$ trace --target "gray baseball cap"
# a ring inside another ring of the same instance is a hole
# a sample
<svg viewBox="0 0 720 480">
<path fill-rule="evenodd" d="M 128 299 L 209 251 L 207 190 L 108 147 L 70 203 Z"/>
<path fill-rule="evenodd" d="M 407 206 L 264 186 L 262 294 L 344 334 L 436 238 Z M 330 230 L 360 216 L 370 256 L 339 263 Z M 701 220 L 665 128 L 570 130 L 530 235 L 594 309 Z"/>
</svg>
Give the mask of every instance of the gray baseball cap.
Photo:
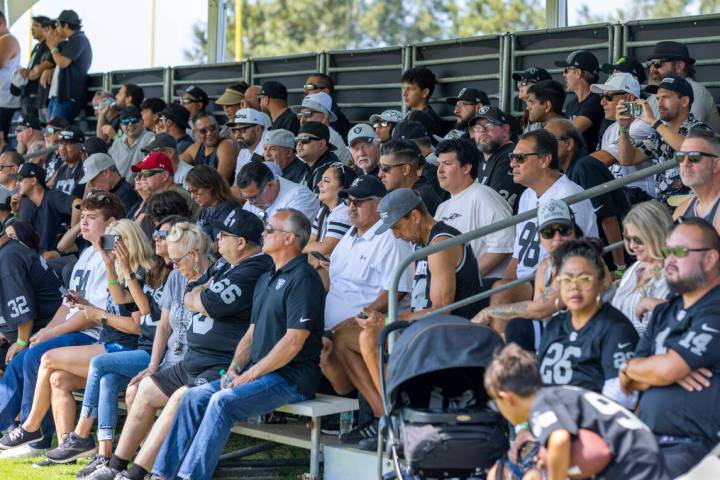
<svg viewBox="0 0 720 480">
<path fill-rule="evenodd" d="M 558 224 L 574 226 L 574 217 L 569 206 L 565 201 L 557 199 L 552 199 L 544 202 L 539 206 L 537 216 L 539 226 L 537 230 L 541 230 L 549 225 Z"/>
<path fill-rule="evenodd" d="M 283 129 L 278 129 L 274 130 L 270 130 L 268 131 L 265 143 L 266 146 L 275 146 L 293 149 L 295 149 L 295 137 L 293 133 L 287 130 Z"/>
<path fill-rule="evenodd" d="M 166 148 L 176 150 L 177 148 L 177 142 L 173 136 L 167 133 L 159 133 L 155 135 L 154 140 L 145 146 L 141 148 L 141 153 L 147 154 L 153 151 Z"/>
<path fill-rule="evenodd" d="M 400 188 L 390 192 L 382 198 L 378 205 L 377 210 L 380 215 L 382 223 L 375 233 L 381 234 L 390 229 L 393 225 L 419 205 L 422 201 L 418 194 L 414 190 L 406 188 Z"/>
<path fill-rule="evenodd" d="M 115 164 L 111 156 L 105 153 L 96 153 L 89 156 L 83 163 L 84 174 L 78 183 L 81 184 L 85 184 L 91 181 L 102 172 L 115 165 Z"/>
<path fill-rule="evenodd" d="M 398 123 L 402 122 L 404 117 L 400 111 L 394 110 L 387 110 L 379 114 L 374 114 L 370 116 L 369 121 L 371 124 L 380 121 L 385 121 L 393 123 Z"/>
<path fill-rule="evenodd" d="M 332 99 L 325 91 L 307 95 L 303 99 L 301 105 L 296 105 L 291 107 L 291 111 L 298 113 L 305 108 L 328 115 L 330 123 L 335 122 L 337 119 L 336 115 L 332 112 Z"/>
<path fill-rule="evenodd" d="M 376 133 L 372 126 L 365 124 L 359 124 L 352 127 L 348 133 L 347 139 L 348 141 L 348 146 L 352 146 L 353 142 L 358 139 L 366 140 L 369 143 L 375 140 L 377 137 Z"/>
</svg>

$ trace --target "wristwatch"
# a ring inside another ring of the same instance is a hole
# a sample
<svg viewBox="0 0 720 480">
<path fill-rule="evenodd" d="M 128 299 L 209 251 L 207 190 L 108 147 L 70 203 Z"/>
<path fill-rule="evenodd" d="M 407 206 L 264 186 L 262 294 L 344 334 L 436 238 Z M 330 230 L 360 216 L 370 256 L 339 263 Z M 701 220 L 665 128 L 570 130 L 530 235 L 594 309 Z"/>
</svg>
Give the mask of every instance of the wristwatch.
<svg viewBox="0 0 720 480">
<path fill-rule="evenodd" d="M 100 322 L 103 327 L 107 326 L 108 322 L 108 318 L 106 315 L 102 315 L 100 319 Z"/>
<path fill-rule="evenodd" d="M 652 126 L 653 131 L 654 130 L 658 130 L 656 129 L 660 127 L 659 126 L 663 125 L 663 124 L 662 120 L 658 119 Z"/>
</svg>

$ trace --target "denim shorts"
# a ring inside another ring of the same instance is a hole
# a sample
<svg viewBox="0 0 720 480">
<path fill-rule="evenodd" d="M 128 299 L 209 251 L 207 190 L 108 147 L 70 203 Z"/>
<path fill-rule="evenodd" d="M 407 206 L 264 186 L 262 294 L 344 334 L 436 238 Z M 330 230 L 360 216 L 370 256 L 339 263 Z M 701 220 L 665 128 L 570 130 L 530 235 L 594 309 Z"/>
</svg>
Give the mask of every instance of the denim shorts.
<svg viewBox="0 0 720 480">
<path fill-rule="evenodd" d="M 111 353 L 127 351 L 133 350 L 133 349 L 119 343 L 115 342 L 111 342 L 109 343 L 105 343 L 103 344 L 104 348 L 107 353 Z"/>
</svg>

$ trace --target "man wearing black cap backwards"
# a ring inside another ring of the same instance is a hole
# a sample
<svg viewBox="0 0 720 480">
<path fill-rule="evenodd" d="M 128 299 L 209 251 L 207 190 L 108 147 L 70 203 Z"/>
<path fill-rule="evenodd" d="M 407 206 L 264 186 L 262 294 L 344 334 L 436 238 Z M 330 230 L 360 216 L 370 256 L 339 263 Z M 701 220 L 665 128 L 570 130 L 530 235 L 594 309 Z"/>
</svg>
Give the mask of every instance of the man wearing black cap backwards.
<svg viewBox="0 0 720 480">
<path fill-rule="evenodd" d="M 269 115 L 272 120 L 272 124 L 271 129 L 283 129 L 288 130 L 297 135 L 300 129 L 300 123 L 298 118 L 288 107 L 288 99 L 287 88 L 282 83 L 275 81 L 267 81 L 262 86 L 262 90 L 258 96 L 262 111 Z"/>
<path fill-rule="evenodd" d="M 51 52 L 53 61 L 57 66 L 50 86 L 48 112 L 48 117 L 60 116 L 71 122 L 85 105 L 87 73 L 92 62 L 92 51 L 89 40 L 81 30 L 81 20 L 74 10 L 63 10 L 55 21 L 55 28 L 47 38 L 46 42 Z M 63 39 L 68 39 L 64 43 Z"/>
<path fill-rule="evenodd" d="M 702 85 L 693 79 L 695 59 L 691 58 L 687 46 L 678 42 L 668 41 L 661 41 L 656 44 L 653 52 L 649 55 L 648 60 L 650 79 L 649 84 L 656 85 L 660 83 L 665 76 L 676 75 L 685 79 L 692 87 L 694 98 L 692 105 L 691 112 L 696 119 L 707 124 L 716 132 L 720 131 L 720 116 L 712 94 Z M 658 116 L 658 105 L 656 95 L 651 95 L 648 100 L 656 117 Z"/>
<path fill-rule="evenodd" d="M 568 101 L 565 107 L 566 115 L 578 128 L 582 132 L 587 148 L 594 151 L 597 145 L 600 125 L 604 116 L 604 112 L 601 103 L 601 97 L 597 94 L 591 92 L 590 86 L 599 80 L 599 63 L 597 57 L 589 51 L 579 50 L 571 53 L 565 61 L 556 61 L 555 66 L 564 67 L 564 78 L 567 89 L 573 92 L 576 96 Z"/>
<path fill-rule="evenodd" d="M 175 139 L 177 154 L 181 154 L 189 147 L 194 144 L 194 140 L 186 131 L 189 127 L 189 111 L 185 108 L 177 104 L 172 103 L 167 105 L 165 109 L 159 114 L 159 119 L 157 133 L 167 133 Z"/>
<path fill-rule="evenodd" d="M 707 125 L 697 120 L 689 110 L 694 100 L 692 87 L 686 80 L 678 76 L 668 76 L 658 85 L 646 86 L 646 92 L 657 94 L 660 119 L 656 118 L 648 102 L 644 100 L 636 100 L 643 108 L 643 114 L 636 118 L 651 126 L 654 132 L 636 148 L 629 135 L 629 127 L 635 117 L 625 114 L 625 101 L 618 102 L 616 118 L 619 126 L 619 155 L 618 160 L 621 165 L 635 165 L 648 159 L 659 162 L 673 158 L 675 151 L 680 149 L 683 142 L 690 130 L 697 129 L 711 130 Z M 681 181 L 678 166 L 657 174 L 655 178 L 655 192 L 658 200 L 665 204 L 670 196 L 688 193 L 688 188 Z"/>
</svg>

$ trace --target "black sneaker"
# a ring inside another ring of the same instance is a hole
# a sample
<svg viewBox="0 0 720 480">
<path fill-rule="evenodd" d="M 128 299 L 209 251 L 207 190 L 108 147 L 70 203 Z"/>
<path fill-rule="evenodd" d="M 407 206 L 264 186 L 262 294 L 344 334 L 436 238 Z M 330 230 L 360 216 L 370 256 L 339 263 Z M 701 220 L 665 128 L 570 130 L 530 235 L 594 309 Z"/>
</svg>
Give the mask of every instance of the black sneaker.
<svg viewBox="0 0 720 480">
<path fill-rule="evenodd" d="M 358 448 L 365 451 L 369 451 L 376 452 L 378 447 L 378 439 L 377 435 L 370 438 L 366 438 L 358 442 Z"/>
<path fill-rule="evenodd" d="M 84 480 L 88 478 L 97 469 L 102 466 L 106 466 L 110 460 L 108 457 L 104 457 L 100 455 L 96 455 L 92 461 L 82 469 L 76 473 L 76 480 Z"/>
<path fill-rule="evenodd" d="M 104 465 L 100 465 L 89 475 L 85 478 L 89 480 L 114 480 L 117 475 L 121 473 L 121 471 L 110 467 L 107 463 Z"/>
<path fill-rule="evenodd" d="M 60 445 L 47 453 L 47 457 L 52 461 L 60 464 L 69 462 L 79 458 L 92 456 L 96 450 L 96 446 L 93 437 L 83 438 L 71 431 L 64 439 Z"/>
<path fill-rule="evenodd" d="M 340 434 L 339 438 L 342 444 L 356 444 L 365 439 L 376 438 L 378 433 L 378 424 L 376 419 L 372 422 L 355 428 L 345 434 Z"/>
<path fill-rule="evenodd" d="M 0 449 L 4 450 L 21 446 L 38 441 L 45 439 L 40 429 L 35 432 L 27 432 L 20 425 L 9 432 L 0 439 Z"/>
<path fill-rule="evenodd" d="M 322 418 L 321 433 L 325 435 L 330 435 L 337 436 L 340 432 L 340 414 L 335 414 L 333 415 L 326 416 Z"/>
</svg>

